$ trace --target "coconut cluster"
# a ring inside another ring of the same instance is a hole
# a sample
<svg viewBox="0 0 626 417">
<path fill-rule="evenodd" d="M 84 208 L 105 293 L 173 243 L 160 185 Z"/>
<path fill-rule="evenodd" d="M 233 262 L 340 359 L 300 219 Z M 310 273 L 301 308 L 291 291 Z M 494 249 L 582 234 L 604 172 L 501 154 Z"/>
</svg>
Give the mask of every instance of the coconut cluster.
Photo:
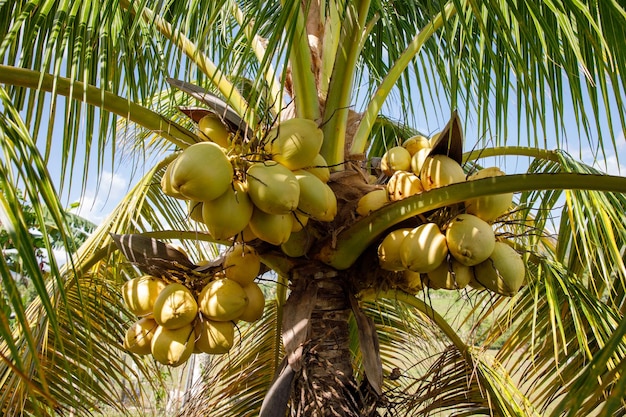
<svg viewBox="0 0 626 417">
<path fill-rule="evenodd" d="M 486 288 L 501 295 L 512 296 L 522 287 L 525 275 L 525 264 L 519 253 L 503 240 L 496 238 L 492 223 L 508 212 L 512 204 L 513 193 L 472 198 L 453 210 L 441 211 L 430 220 L 414 228 L 401 228 L 388 233 L 378 247 L 379 264 L 382 269 L 402 273 L 400 286 L 415 293 L 425 286 L 435 289 L 460 289 L 469 285 L 475 288 Z M 455 160 L 445 155 L 431 153 L 432 145 L 437 139 L 436 135 L 431 139 L 421 136 L 414 136 L 398 146 L 389 149 L 381 159 L 381 169 L 389 179 L 384 188 L 370 192 L 361 198 L 357 207 L 357 213 L 364 216 L 388 204 L 431 189 L 451 184 L 504 175 L 503 171 L 496 167 L 485 168 L 467 177 L 461 165 Z"/>
<path fill-rule="evenodd" d="M 155 360 L 165 365 L 176 367 L 186 362 L 193 353 L 224 354 L 232 348 L 234 341 L 235 326 L 238 321 L 253 322 L 261 318 L 265 304 L 265 298 L 261 289 L 254 280 L 260 272 L 260 258 L 254 249 L 246 245 L 238 244 L 231 247 L 224 257 L 221 270 L 199 291 L 177 282 L 169 282 L 159 277 L 147 275 L 134 278 L 126 282 L 122 288 L 122 297 L 129 310 L 137 316 L 138 320 L 131 325 L 125 335 L 123 344 L 128 351 L 142 355 L 151 354 Z"/>
<path fill-rule="evenodd" d="M 182 151 L 173 162 L 169 164 L 162 178 L 161 187 L 166 195 L 189 201 L 190 218 L 205 224 L 209 233 L 217 240 L 234 240 L 248 242 L 257 238 L 278 247 L 288 240 L 292 232 L 300 231 L 310 219 L 325 222 L 332 221 L 337 213 L 337 201 L 335 195 L 327 183 L 331 176 L 325 160 L 319 153 L 323 140 L 323 134 L 315 122 L 307 119 L 295 118 L 286 120 L 266 132 L 262 140 L 243 142 L 232 135 L 215 115 L 208 115 L 199 120 L 198 125 L 201 137 L 208 140 L 194 144 Z"/>
</svg>

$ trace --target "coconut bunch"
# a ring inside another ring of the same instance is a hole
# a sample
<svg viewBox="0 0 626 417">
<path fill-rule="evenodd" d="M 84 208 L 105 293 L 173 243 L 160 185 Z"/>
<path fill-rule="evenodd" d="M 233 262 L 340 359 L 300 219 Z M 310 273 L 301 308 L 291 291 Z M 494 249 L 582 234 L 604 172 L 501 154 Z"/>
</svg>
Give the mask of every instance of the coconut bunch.
<svg viewBox="0 0 626 417">
<path fill-rule="evenodd" d="M 261 289 L 254 280 L 260 272 L 260 258 L 253 248 L 236 243 L 224 256 L 221 270 L 214 274 L 211 280 L 199 290 L 189 287 L 178 282 L 170 282 L 158 277 L 146 275 L 129 280 L 122 286 L 122 297 L 129 310 L 137 316 L 137 321 L 130 326 L 124 337 L 124 347 L 131 352 L 142 355 L 151 354 L 155 360 L 165 365 L 176 367 L 186 362 L 193 353 L 224 354 L 233 347 L 235 326 L 238 321 L 253 322 L 261 318 L 265 304 L 265 298 Z"/>
<path fill-rule="evenodd" d="M 214 115 L 207 115 L 198 120 L 199 136 L 207 140 L 188 147 L 168 166 L 162 178 L 161 186 L 164 194 L 189 201 L 190 218 L 205 224 L 209 233 L 217 240 L 227 240 L 250 241 L 257 238 L 268 243 L 279 246 L 287 241 L 292 233 L 301 230 L 309 219 L 325 222 L 332 222 L 337 212 L 337 203 L 335 195 L 327 183 L 331 177 L 325 159 L 319 154 L 324 135 L 315 122 L 307 119 L 295 118 L 286 120 L 266 132 L 261 140 L 242 142 Z"/>
</svg>

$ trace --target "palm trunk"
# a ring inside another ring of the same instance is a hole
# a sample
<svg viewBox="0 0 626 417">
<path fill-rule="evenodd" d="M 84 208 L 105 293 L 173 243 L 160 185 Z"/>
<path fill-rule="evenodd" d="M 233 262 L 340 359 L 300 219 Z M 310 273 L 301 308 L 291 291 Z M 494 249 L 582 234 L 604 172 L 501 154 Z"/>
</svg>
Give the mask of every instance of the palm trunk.
<svg viewBox="0 0 626 417">
<path fill-rule="evenodd" d="M 292 416 L 322 417 L 331 416 L 365 416 L 370 414 L 363 411 L 367 408 L 365 398 L 361 394 L 354 377 L 350 341 L 349 321 L 351 313 L 349 298 L 344 287 L 345 277 L 336 271 L 315 264 L 315 267 L 300 271 L 293 276 L 294 286 L 298 286 L 301 279 L 316 285 L 316 300 L 311 312 L 307 339 L 303 346 L 301 368 L 296 375 L 291 397 L 292 407 Z"/>
</svg>

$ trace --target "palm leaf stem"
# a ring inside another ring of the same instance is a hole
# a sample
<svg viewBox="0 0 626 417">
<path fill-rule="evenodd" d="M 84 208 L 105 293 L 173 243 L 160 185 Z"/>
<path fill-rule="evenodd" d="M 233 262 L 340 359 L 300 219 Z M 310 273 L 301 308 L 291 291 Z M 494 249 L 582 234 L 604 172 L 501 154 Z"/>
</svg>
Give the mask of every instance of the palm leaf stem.
<svg viewBox="0 0 626 417">
<path fill-rule="evenodd" d="M 173 28 L 169 22 L 146 7 L 143 7 L 141 13 L 142 18 L 149 23 L 153 23 L 159 32 L 172 42 L 192 60 L 197 65 L 198 69 L 206 75 L 214 86 L 218 89 L 229 104 L 247 123 L 253 129 L 256 125 L 256 118 L 253 110 L 248 104 L 239 91 L 207 56 L 198 49 L 197 45 L 181 32 Z M 129 0 L 120 0 L 120 6 L 128 10 L 132 13 L 136 13 Z"/>
<path fill-rule="evenodd" d="M 124 98 L 94 86 L 62 77 L 56 77 L 50 74 L 46 74 L 36 71 L 8 66 L 0 65 L 0 83 L 40 90 L 52 92 L 53 91 L 60 95 L 69 97 L 109 111 L 134 122 L 145 128 L 158 134 L 179 147 L 185 148 L 192 144 L 201 141 L 198 137 L 181 126 L 144 107 Z"/>
<path fill-rule="evenodd" d="M 360 220 L 337 236 L 336 244 L 333 248 L 325 247 L 318 256 L 320 260 L 328 265 L 340 270 L 349 268 L 370 244 L 389 228 L 405 220 L 431 210 L 462 202 L 470 198 L 504 193 L 537 190 L 562 189 L 581 189 L 622 193 L 626 192 L 626 178 L 617 176 L 567 173 L 557 174 L 521 174 L 501 176 L 454 184 L 418 194 L 388 205 Z"/>
<path fill-rule="evenodd" d="M 365 152 L 368 144 L 368 139 L 379 112 L 392 89 L 416 55 L 419 53 L 425 43 L 444 25 L 445 21 L 451 17 L 456 13 L 456 9 L 452 3 L 447 3 L 442 12 L 438 13 L 414 38 L 402 54 L 390 69 L 388 73 L 368 103 L 362 119 L 353 140 L 350 151 L 353 155 Z"/>
<path fill-rule="evenodd" d="M 315 76 L 312 71 L 311 51 L 309 46 L 306 25 L 305 12 L 302 8 L 299 1 L 294 1 L 289 6 L 291 9 L 288 21 L 288 27 L 293 27 L 293 33 L 291 33 L 293 41 L 290 45 L 290 49 L 289 53 L 291 66 L 291 73 L 294 91 L 294 98 L 296 105 L 296 115 L 300 117 L 316 121 L 320 118 L 320 113 Z"/>
<path fill-rule="evenodd" d="M 345 158 L 346 129 L 352 96 L 354 78 L 358 60 L 363 44 L 362 39 L 365 35 L 366 23 L 370 0 L 358 1 L 358 7 L 351 2 L 346 7 L 342 25 L 337 29 L 341 30 L 339 43 L 330 81 L 323 118 L 323 125 L 324 137 L 329 139 L 324 141 L 320 152 L 328 164 L 340 171 Z"/>
<path fill-rule="evenodd" d="M 331 78 L 337 50 L 339 46 L 340 37 L 339 32 L 336 28 L 340 27 L 341 23 L 339 10 L 340 10 L 338 2 L 334 0 L 329 0 L 326 5 L 327 13 L 324 29 L 322 56 L 322 63 L 319 78 L 319 92 L 322 97 L 327 97 L 330 82 Z"/>
<path fill-rule="evenodd" d="M 495 147 L 492 147 L 469 151 L 464 153 L 461 160 L 464 162 L 485 158 L 497 156 L 526 156 L 538 159 L 543 159 L 557 162 L 561 160 L 558 155 L 559 150 L 549 150 L 532 147 L 514 146 L 499 146 Z"/>
</svg>

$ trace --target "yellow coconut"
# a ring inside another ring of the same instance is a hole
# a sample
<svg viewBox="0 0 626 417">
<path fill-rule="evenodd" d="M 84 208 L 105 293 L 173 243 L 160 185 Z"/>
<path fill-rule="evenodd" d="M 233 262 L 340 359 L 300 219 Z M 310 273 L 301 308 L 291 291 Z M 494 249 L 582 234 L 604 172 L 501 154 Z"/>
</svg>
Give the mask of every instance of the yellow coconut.
<svg viewBox="0 0 626 417">
<path fill-rule="evenodd" d="M 154 276 L 145 275 L 140 277 L 134 278 L 124 283 L 121 290 L 123 299 L 126 305 L 131 312 L 140 317 L 145 316 L 151 317 L 153 314 L 153 307 L 156 299 L 161 291 L 167 286 L 166 282 Z"/>
<path fill-rule="evenodd" d="M 176 329 L 168 329 L 158 325 L 151 342 L 151 352 L 155 360 L 165 365 L 176 367 L 186 362 L 194 351 L 194 333 L 192 324 L 187 325 Z"/>
<path fill-rule="evenodd" d="M 237 282 L 227 278 L 219 278 L 208 283 L 201 291 L 198 298 L 199 309 L 206 318 L 217 321 L 228 321 L 233 320 L 241 315 L 248 303 L 247 295 L 241 286 Z"/>
<path fill-rule="evenodd" d="M 407 290 L 412 293 L 416 293 L 422 290 L 423 288 L 422 278 L 422 274 L 408 270 L 403 270 L 403 279 Z"/>
<path fill-rule="evenodd" d="M 247 243 L 257 239 L 257 237 L 251 229 L 249 223 L 245 228 L 232 239 L 234 242 L 243 243 Z"/>
<path fill-rule="evenodd" d="M 158 324 L 166 328 L 172 329 L 182 327 L 192 322 L 196 317 L 198 310 L 197 302 L 192 292 L 185 286 L 179 283 L 171 283 L 164 288 L 156 299 L 154 305 L 154 318 Z"/>
<path fill-rule="evenodd" d="M 237 319 L 248 322 L 254 322 L 258 320 L 262 317 L 265 305 L 265 298 L 260 286 L 253 282 L 243 287 L 243 288 L 248 298 L 248 304 L 242 313 Z"/>
<path fill-rule="evenodd" d="M 286 242 L 289 238 L 293 225 L 293 217 L 291 213 L 287 214 L 269 214 L 256 208 L 255 207 L 249 226 L 255 236 L 264 241 L 274 245 L 278 246 Z"/>
<path fill-rule="evenodd" d="M 413 195 L 421 193 L 424 190 L 419 177 L 412 173 L 404 171 L 396 171 L 391 177 L 386 186 L 390 201 L 397 201 Z"/>
<path fill-rule="evenodd" d="M 232 185 L 224 194 L 213 200 L 204 202 L 202 208 L 202 215 L 204 223 L 212 237 L 218 240 L 225 240 L 235 235 L 243 230 L 249 223 L 254 207 L 248 195 L 245 183 L 235 180 Z"/>
<path fill-rule="evenodd" d="M 314 160 L 319 153 L 323 140 L 323 132 L 314 121 L 302 118 L 293 118 L 281 122 L 277 127 L 270 130 L 265 139 L 265 151 L 271 155 L 272 159 L 280 163 L 291 170 L 295 170 L 307 167 L 312 166 Z"/>
<path fill-rule="evenodd" d="M 249 245 L 237 244 L 232 247 L 225 255 L 223 265 L 225 276 L 239 283 L 242 287 L 252 283 L 259 274 L 261 265 L 260 258 L 256 250 Z"/>
<path fill-rule="evenodd" d="M 402 242 L 407 235 L 411 232 L 412 228 L 404 228 L 391 231 L 383 240 L 378 247 L 378 252 L 379 264 L 382 269 L 392 271 L 400 271 L 406 269 L 402 263 L 400 256 L 400 249 Z"/>
<path fill-rule="evenodd" d="M 390 202 L 387 190 L 385 189 L 378 189 L 369 192 L 361 197 L 358 202 L 356 210 L 358 214 L 362 216 L 366 216 L 375 211 L 379 209 Z"/>
<path fill-rule="evenodd" d="M 197 222 L 204 223 L 204 218 L 203 220 L 202 214 L 203 202 L 199 201 L 188 200 L 188 206 L 189 218 Z"/>
<path fill-rule="evenodd" d="M 336 197 L 333 191 L 327 184 L 323 182 L 315 175 L 305 170 L 297 170 L 293 172 L 299 182 L 300 194 L 297 210 L 303 213 L 315 220 L 329 222 L 333 220 L 337 212 L 337 202 Z"/>
<path fill-rule="evenodd" d="M 511 206 L 513 198 L 513 193 L 505 193 L 496 195 L 484 196 L 470 199 L 465 201 L 466 212 L 473 214 L 488 222 L 493 221 L 508 211 Z M 489 167 L 481 170 L 468 177 L 468 181 L 504 175 L 506 174 L 497 167 Z"/>
<path fill-rule="evenodd" d="M 445 236 L 436 223 L 425 223 L 411 230 L 403 240 L 400 246 L 400 258 L 404 267 L 412 271 L 422 273 L 426 273 L 433 270 L 441 264 L 448 253 Z"/>
<path fill-rule="evenodd" d="M 449 250 L 452 256 L 461 263 L 465 265 L 472 266 L 479 264 L 488 258 L 493 251 L 496 242 L 494 232 L 491 226 L 483 220 L 473 215 L 464 213 L 456 216 L 448 223 L 446 233 L 446 238 Z"/>
<path fill-rule="evenodd" d="M 411 159 L 411 155 L 408 150 L 401 146 L 396 146 L 387 150 L 387 152 L 382 156 L 381 161 L 381 169 L 385 175 L 390 176 L 397 171 L 407 171 L 410 169 Z"/>
<path fill-rule="evenodd" d="M 422 148 L 414 154 L 411 159 L 411 171 L 415 174 L 419 176 L 422 168 L 426 159 L 429 155 L 431 151 L 431 148 Z"/>
<path fill-rule="evenodd" d="M 306 215 L 300 212 L 295 211 L 291 213 L 293 216 L 292 233 L 300 231 L 308 224 L 309 216 Z"/>
<path fill-rule="evenodd" d="M 171 182 L 173 189 L 189 199 L 200 201 L 210 201 L 222 195 L 229 187 L 232 182 L 234 172 L 231 163 L 220 146 L 211 142 L 201 142 L 192 145 L 185 149 L 178 157 L 171 173 Z"/>
<path fill-rule="evenodd" d="M 436 289 L 443 289 L 452 290 L 465 288 L 470 282 L 472 275 L 472 268 L 463 264 L 452 258 L 449 262 L 445 261 L 432 271 L 428 272 L 427 275 L 428 279 L 425 283 L 429 288 Z"/>
<path fill-rule="evenodd" d="M 431 147 L 435 145 L 440 137 L 442 132 L 441 131 L 432 135 L 429 139 L 430 145 Z"/>
<path fill-rule="evenodd" d="M 284 166 L 274 161 L 268 161 L 263 163 L 255 163 L 247 170 L 248 193 L 252 201 L 256 207 L 265 212 L 271 214 L 285 214 L 291 212 L 297 208 L 300 195 L 300 187 L 297 179 L 293 172 Z"/>
<path fill-rule="evenodd" d="M 219 116 L 212 114 L 207 114 L 198 121 L 198 128 L 200 136 L 218 144 L 224 148 L 228 148 L 230 144 L 229 141 L 230 134 L 225 124 L 220 120 Z"/>
<path fill-rule="evenodd" d="M 235 323 L 232 321 L 215 321 L 207 319 L 197 321 L 194 328 L 195 334 L 195 351 L 210 354 L 223 354 L 228 352 L 232 347 L 234 343 Z"/>
<path fill-rule="evenodd" d="M 420 178 L 425 191 L 451 184 L 465 181 L 465 174 L 460 164 L 448 156 L 442 155 L 432 155 L 426 158 L 420 172 Z"/>
<path fill-rule="evenodd" d="M 130 326 L 128 330 L 126 331 L 123 344 L 125 349 L 131 352 L 142 355 L 151 353 L 151 341 L 158 325 L 154 319 L 148 318 L 141 318 Z"/>
<path fill-rule="evenodd" d="M 310 166 L 304 168 L 305 170 L 310 172 L 320 179 L 322 182 L 327 183 L 330 179 L 330 170 L 326 161 L 324 157 L 321 154 L 317 154 Z"/>
<path fill-rule="evenodd" d="M 420 150 L 426 148 L 430 148 L 430 143 L 429 139 L 421 135 L 416 135 L 404 141 L 402 145 L 410 154 L 412 156 Z"/>
<path fill-rule="evenodd" d="M 305 255 L 311 247 L 313 240 L 310 231 L 306 229 L 301 230 L 296 232 L 292 232 L 288 240 L 281 245 L 281 249 L 284 254 L 290 257 L 297 258 Z"/>
<path fill-rule="evenodd" d="M 475 278 L 479 284 L 496 293 L 506 296 L 511 296 L 517 293 L 523 284 L 525 276 L 525 265 L 521 256 L 517 251 L 507 244 L 503 242 L 496 242 L 494 249 L 490 257 L 486 260 L 474 267 L 475 273 Z"/>
<path fill-rule="evenodd" d="M 171 179 L 171 174 L 176 163 L 178 159 L 174 159 L 167 167 L 161 179 L 161 188 L 164 193 L 169 196 L 179 199 L 187 199 L 181 193 L 174 189 Z"/>
</svg>

